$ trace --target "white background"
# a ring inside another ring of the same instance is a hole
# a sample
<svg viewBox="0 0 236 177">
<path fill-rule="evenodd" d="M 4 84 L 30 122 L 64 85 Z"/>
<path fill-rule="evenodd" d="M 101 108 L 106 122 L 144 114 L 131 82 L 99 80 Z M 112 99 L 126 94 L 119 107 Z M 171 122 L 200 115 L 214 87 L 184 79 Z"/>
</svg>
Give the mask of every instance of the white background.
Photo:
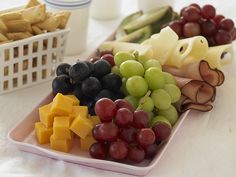
<svg viewBox="0 0 236 177">
<path fill-rule="evenodd" d="M 217 97 L 212 111 L 208 113 L 200 113 L 192 112 L 182 126 L 176 136 L 174 140 L 170 145 L 160 162 L 147 176 L 152 177 L 236 177 L 236 80 L 235 61 L 231 65 L 225 68 L 226 80 L 223 86 L 217 90 Z M 51 90 L 51 82 L 43 84 L 1 96 L 0 97 L 0 177 L 15 176 L 21 176 L 25 177 L 32 176 L 42 176 L 51 177 L 68 176 L 91 177 L 101 176 L 105 177 L 116 176 L 130 176 L 123 174 L 100 170 L 83 166 L 50 159 L 17 150 L 13 145 L 9 144 L 7 138 L 7 134 L 9 130 L 38 104 Z M 136 0 L 123 0 L 122 17 L 112 21 L 96 21 L 91 19 L 89 28 L 88 45 L 87 50 L 78 57 L 81 59 L 85 59 L 107 36 L 113 32 L 120 21 L 124 16 L 137 10 Z M 208 0 L 207 3 L 213 4 L 216 8 L 218 13 L 222 13 L 227 17 L 232 18 L 236 23 L 236 1 L 228 0 Z M 24 4 L 25 0 L 0 0 L 0 9 L 13 7 Z M 186 0 L 176 0 L 174 8 L 178 12 L 180 8 L 193 2 Z M 203 5 L 207 1 L 195 0 L 199 4 Z M 73 62 L 76 58 L 67 58 L 67 61 Z M 236 47 L 236 42 L 234 42 L 234 50 Z"/>
</svg>

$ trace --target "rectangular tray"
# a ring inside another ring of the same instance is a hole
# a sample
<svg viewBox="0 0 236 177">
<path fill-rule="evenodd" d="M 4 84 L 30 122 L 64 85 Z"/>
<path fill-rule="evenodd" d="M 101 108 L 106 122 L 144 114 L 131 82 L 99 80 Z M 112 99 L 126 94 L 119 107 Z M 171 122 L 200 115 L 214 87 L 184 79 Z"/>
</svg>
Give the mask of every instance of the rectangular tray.
<svg viewBox="0 0 236 177">
<path fill-rule="evenodd" d="M 125 164 L 117 162 L 110 161 L 104 160 L 100 160 L 91 158 L 88 152 L 82 151 L 79 148 L 79 146 L 74 146 L 70 153 L 65 153 L 53 150 L 50 149 L 49 145 L 42 145 L 38 144 L 35 137 L 34 124 L 39 121 L 38 108 L 43 105 L 50 103 L 54 96 L 50 93 L 39 105 L 35 107 L 31 113 L 30 113 L 21 121 L 8 133 L 8 137 L 9 141 L 17 146 L 21 150 L 51 158 L 65 161 L 79 164 L 97 168 L 107 170 L 129 174 L 142 176 L 145 175 L 158 164 L 159 161 L 173 139 L 176 133 L 187 116 L 189 112 L 188 111 L 181 115 L 181 116 L 173 128 L 171 135 L 168 140 L 163 143 L 155 157 L 151 160 L 145 160 L 139 164 Z"/>
</svg>

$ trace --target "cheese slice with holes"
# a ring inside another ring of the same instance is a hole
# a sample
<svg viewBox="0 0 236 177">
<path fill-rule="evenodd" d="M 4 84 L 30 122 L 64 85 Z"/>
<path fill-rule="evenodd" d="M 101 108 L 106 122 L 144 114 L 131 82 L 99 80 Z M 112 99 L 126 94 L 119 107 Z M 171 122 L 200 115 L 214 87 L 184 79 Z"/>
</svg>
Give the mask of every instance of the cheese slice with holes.
<svg viewBox="0 0 236 177">
<path fill-rule="evenodd" d="M 230 44 L 225 44 L 227 45 L 223 45 L 212 47 L 209 48 L 205 61 L 206 60 L 212 68 L 216 68 L 221 70 L 223 66 L 228 64 L 232 62 L 233 58 L 233 52 L 232 45 Z"/>
<path fill-rule="evenodd" d="M 178 67 L 199 61 L 204 59 L 205 58 L 206 58 L 208 50 L 208 43 L 206 39 L 202 36 L 197 36 L 195 37 L 183 39 L 178 41 L 176 46 L 169 56 L 165 64 L 168 65 Z"/>
</svg>

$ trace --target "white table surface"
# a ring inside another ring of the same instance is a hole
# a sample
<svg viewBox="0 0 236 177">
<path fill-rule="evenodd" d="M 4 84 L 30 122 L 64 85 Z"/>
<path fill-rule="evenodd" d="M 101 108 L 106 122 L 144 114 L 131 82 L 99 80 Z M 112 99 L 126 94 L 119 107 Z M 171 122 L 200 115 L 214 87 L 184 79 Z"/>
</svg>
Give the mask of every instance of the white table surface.
<svg viewBox="0 0 236 177">
<path fill-rule="evenodd" d="M 234 62 L 225 69 L 226 80 L 223 86 L 217 90 L 217 97 L 212 111 L 208 113 L 203 113 L 191 112 L 189 116 L 185 121 L 159 163 L 147 176 L 150 177 L 236 177 L 236 79 L 236 63 Z M 43 84 L 4 95 L 0 97 L 0 177 L 20 176 L 24 177 L 35 176 L 55 177 L 64 176 L 95 177 L 100 176 L 106 177 L 130 176 L 124 174 L 106 171 L 74 164 L 58 161 L 24 152 L 17 150 L 14 145 L 10 144 L 7 139 L 7 133 L 16 123 L 24 118 L 51 90 L 51 82 Z M 77 58 L 84 59 L 111 33 L 112 33 L 122 18 L 124 16 L 137 10 L 137 5 L 136 0 L 123 0 L 122 15 L 120 18 L 112 21 L 97 21 L 90 19 L 88 42 L 87 50 L 77 57 L 66 58 L 66 61 L 72 62 Z M 236 1 L 228 0 L 208 0 L 207 2 L 213 4 L 217 9 L 217 13 L 222 13 L 236 22 Z M 4 9 L 21 5 L 28 0 L 0 0 L 0 9 Z M 176 0 L 174 9 L 178 10 L 184 5 L 190 4 L 193 1 L 185 0 Z M 194 0 L 200 4 L 205 4 L 206 1 L 200 0 Z M 234 50 L 236 47 L 236 42 L 234 42 Z"/>
</svg>

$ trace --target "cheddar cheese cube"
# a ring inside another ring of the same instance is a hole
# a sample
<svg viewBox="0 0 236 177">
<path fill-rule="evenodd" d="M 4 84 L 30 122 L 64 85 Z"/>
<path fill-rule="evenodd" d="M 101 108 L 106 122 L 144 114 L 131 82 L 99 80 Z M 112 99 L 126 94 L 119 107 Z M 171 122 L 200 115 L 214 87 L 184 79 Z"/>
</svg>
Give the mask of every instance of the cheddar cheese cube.
<svg viewBox="0 0 236 177">
<path fill-rule="evenodd" d="M 72 139 L 72 134 L 69 128 L 70 128 L 70 117 L 65 117 L 65 116 L 63 117 L 56 117 L 54 118 L 53 129 L 54 138 L 58 140 L 63 139 Z"/>
<path fill-rule="evenodd" d="M 93 125 L 92 121 L 87 118 L 81 117 L 80 115 L 76 117 L 73 121 L 70 127 L 71 130 L 77 135 L 81 138 L 85 138 L 91 131 L 93 127 Z"/>
<path fill-rule="evenodd" d="M 72 110 L 73 100 L 65 96 L 60 93 L 58 93 L 53 100 L 51 110 L 51 112 L 55 114 L 55 115 L 66 116 L 72 113 Z"/>
<path fill-rule="evenodd" d="M 96 140 L 92 137 L 94 136 L 87 136 L 84 138 L 80 138 L 80 149 L 84 151 L 89 151 L 90 146 L 96 142 Z"/>
<path fill-rule="evenodd" d="M 91 120 L 94 126 L 101 123 L 101 121 L 99 117 L 97 116 L 90 116 L 90 120 Z"/>
<path fill-rule="evenodd" d="M 65 152 L 69 152 L 70 148 L 71 150 L 72 144 L 73 143 L 71 139 L 59 139 L 59 140 L 54 137 L 54 135 L 51 135 L 50 140 L 50 145 L 51 149 L 53 149 L 59 151 Z"/>
<path fill-rule="evenodd" d="M 35 123 L 35 127 L 36 137 L 37 139 L 40 144 L 46 144 L 50 142 L 50 137 L 53 133 L 53 129 L 51 128 L 46 128 L 42 122 L 37 122 Z"/>
<path fill-rule="evenodd" d="M 74 95 L 66 95 L 67 97 L 72 99 L 73 101 L 73 106 L 79 106 L 80 104 L 80 100 Z"/>
<path fill-rule="evenodd" d="M 75 118 L 76 117 L 80 115 L 82 117 L 87 118 L 88 116 L 88 107 L 86 106 L 73 106 L 72 109 L 72 113 L 69 115 Z"/>
<path fill-rule="evenodd" d="M 50 111 L 52 104 L 47 104 L 49 105 L 45 105 L 39 108 L 39 114 L 40 120 L 47 128 L 52 127 L 54 119 L 54 114 L 50 112 Z"/>
</svg>

